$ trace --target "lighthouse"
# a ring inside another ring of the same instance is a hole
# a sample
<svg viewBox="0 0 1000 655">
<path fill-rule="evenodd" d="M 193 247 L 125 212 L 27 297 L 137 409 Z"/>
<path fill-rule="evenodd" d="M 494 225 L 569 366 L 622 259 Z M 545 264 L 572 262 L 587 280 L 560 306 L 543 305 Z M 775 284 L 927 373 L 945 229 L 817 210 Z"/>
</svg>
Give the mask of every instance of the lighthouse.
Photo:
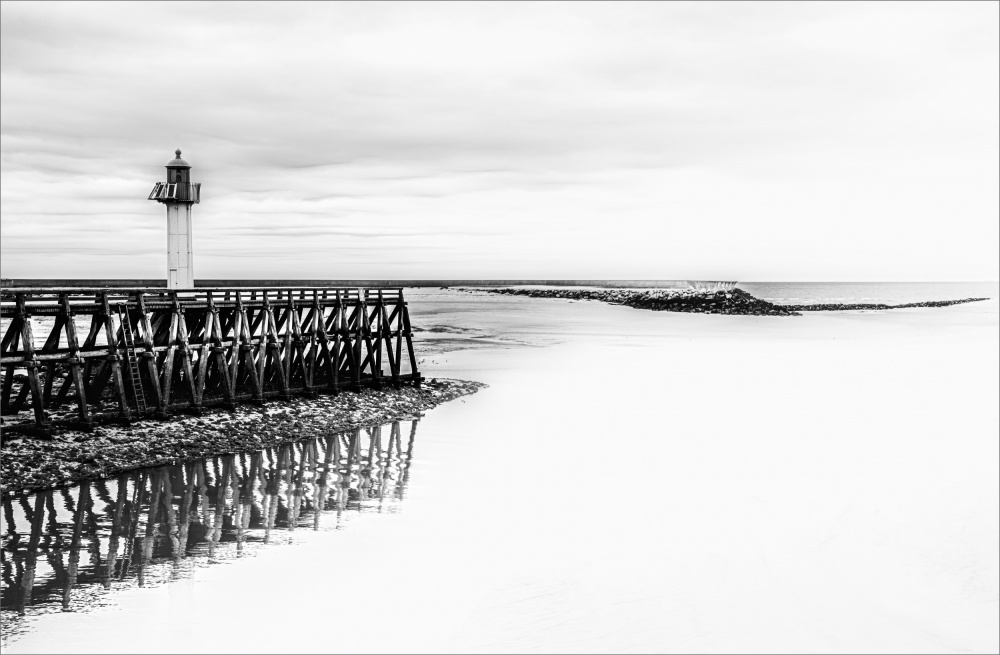
<svg viewBox="0 0 1000 655">
<path fill-rule="evenodd" d="M 194 289 L 192 210 L 193 205 L 200 202 L 200 183 L 192 184 L 190 180 L 190 164 L 181 157 L 181 150 L 177 149 L 175 153 L 176 157 L 166 164 L 167 174 L 167 182 L 157 182 L 149 196 L 149 200 L 155 200 L 166 205 L 168 232 L 168 267 L 167 286 L 171 289 Z"/>
</svg>

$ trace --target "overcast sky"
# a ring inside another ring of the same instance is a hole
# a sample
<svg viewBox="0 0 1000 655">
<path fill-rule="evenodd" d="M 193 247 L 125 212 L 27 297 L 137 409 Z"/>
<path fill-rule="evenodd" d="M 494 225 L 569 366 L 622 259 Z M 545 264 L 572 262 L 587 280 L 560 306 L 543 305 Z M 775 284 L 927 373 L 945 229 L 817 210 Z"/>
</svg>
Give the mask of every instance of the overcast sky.
<svg viewBox="0 0 1000 655">
<path fill-rule="evenodd" d="M 998 278 L 1000 17 L 997 2 L 777 3 L 235 3 L 1 3 L 2 276 L 166 278 L 166 220 L 163 206 L 145 199 L 177 147 L 191 164 L 204 201 L 194 209 L 195 273 L 198 278 L 629 278 L 776 280 L 981 280 Z"/>
</svg>

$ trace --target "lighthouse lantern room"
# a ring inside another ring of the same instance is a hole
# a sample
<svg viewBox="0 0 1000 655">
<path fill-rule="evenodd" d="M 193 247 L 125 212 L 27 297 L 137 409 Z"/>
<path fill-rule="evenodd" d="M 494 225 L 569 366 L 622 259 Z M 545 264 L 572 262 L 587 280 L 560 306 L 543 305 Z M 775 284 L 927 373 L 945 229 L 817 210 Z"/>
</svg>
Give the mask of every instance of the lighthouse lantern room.
<svg viewBox="0 0 1000 655">
<path fill-rule="evenodd" d="M 173 289 L 194 289 L 192 211 L 193 204 L 200 203 L 200 183 L 194 185 L 190 180 L 190 164 L 181 158 L 181 149 L 175 151 L 176 158 L 166 164 L 167 174 L 167 182 L 157 182 L 149 196 L 149 200 L 155 200 L 164 204 L 167 210 L 168 240 L 168 266 L 167 287 Z"/>
</svg>

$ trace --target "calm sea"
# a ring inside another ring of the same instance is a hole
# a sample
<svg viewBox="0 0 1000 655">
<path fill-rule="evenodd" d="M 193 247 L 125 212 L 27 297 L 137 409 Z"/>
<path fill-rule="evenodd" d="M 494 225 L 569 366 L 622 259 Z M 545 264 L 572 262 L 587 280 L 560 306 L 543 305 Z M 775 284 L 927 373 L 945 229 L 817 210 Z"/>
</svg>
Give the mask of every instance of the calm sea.
<svg viewBox="0 0 1000 655">
<path fill-rule="evenodd" d="M 650 312 L 598 303 L 465 293 L 439 289 L 407 289 L 422 374 L 485 381 L 491 387 L 429 411 L 421 418 L 253 453 L 237 453 L 3 501 L 2 629 L 6 652 L 997 652 L 997 535 L 1000 528 L 997 283 L 740 283 L 740 288 L 773 302 L 909 302 L 988 296 L 989 302 L 933 309 L 816 313 L 795 317 L 720 316 Z"/>
</svg>

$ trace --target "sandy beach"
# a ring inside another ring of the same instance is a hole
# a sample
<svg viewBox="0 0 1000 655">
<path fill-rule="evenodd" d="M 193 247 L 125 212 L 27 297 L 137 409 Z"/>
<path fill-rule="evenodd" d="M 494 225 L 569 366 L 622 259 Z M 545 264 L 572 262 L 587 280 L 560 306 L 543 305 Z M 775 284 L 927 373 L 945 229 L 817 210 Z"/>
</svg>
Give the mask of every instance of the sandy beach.
<svg viewBox="0 0 1000 655">
<path fill-rule="evenodd" d="M 158 587 L 108 592 L 105 606 L 83 614 L 33 616 L 31 632 L 8 646 L 7 652 L 81 651 L 92 652 L 240 651 L 363 652 L 997 652 L 999 495 L 998 470 L 998 300 L 963 305 L 875 312 L 814 312 L 794 319 L 650 312 L 600 303 L 509 297 L 460 298 L 454 291 L 414 291 L 409 297 L 420 326 L 424 375 L 478 380 L 491 386 L 470 397 L 435 408 L 421 420 L 419 446 L 403 511 L 344 530 L 295 533 L 295 542 Z M 212 617 L 220 603 L 255 597 L 270 626 L 297 625 L 294 632 L 270 629 L 221 630 Z M 186 626 L 166 640 L 150 639 L 164 624 Z"/>
</svg>

